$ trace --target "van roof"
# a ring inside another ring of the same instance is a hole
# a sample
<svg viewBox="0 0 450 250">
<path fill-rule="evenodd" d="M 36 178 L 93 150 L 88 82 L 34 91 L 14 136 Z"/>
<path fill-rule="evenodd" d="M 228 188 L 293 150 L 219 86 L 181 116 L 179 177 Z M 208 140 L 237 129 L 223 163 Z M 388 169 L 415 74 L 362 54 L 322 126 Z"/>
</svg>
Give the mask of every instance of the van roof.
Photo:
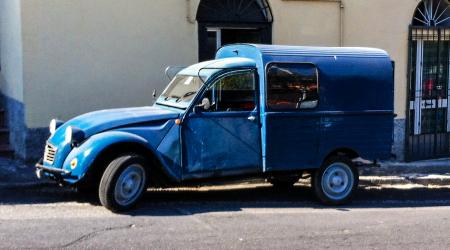
<svg viewBox="0 0 450 250">
<path fill-rule="evenodd" d="M 184 69 L 179 72 L 180 75 L 198 75 L 201 70 L 205 69 L 206 74 L 210 74 L 218 70 L 228 68 L 245 68 L 256 67 L 256 62 L 252 59 L 240 57 L 236 57 L 232 58 L 226 58 L 207 61 L 201 62 L 190 66 Z"/>
<path fill-rule="evenodd" d="M 297 46 L 245 44 L 235 44 L 233 45 L 225 46 L 218 50 L 216 58 L 227 58 L 246 57 L 252 59 L 256 62 L 259 77 L 261 98 L 266 96 L 267 86 L 266 88 L 268 66 L 272 63 L 305 63 L 314 65 L 319 73 L 319 85 L 321 100 L 320 98 L 318 111 L 345 111 L 392 110 L 393 105 L 394 81 L 394 74 L 392 61 L 387 53 L 381 49 L 346 47 L 341 48 L 333 47 L 319 47 Z"/>
<path fill-rule="evenodd" d="M 325 57 L 333 56 L 368 57 L 389 57 L 388 53 L 382 49 L 361 47 L 327 47 L 305 46 L 276 45 L 249 44 L 230 44 L 223 47 L 239 47 L 245 50 L 246 46 L 255 48 L 260 51 L 264 55 L 289 56 L 327 56 Z"/>
</svg>

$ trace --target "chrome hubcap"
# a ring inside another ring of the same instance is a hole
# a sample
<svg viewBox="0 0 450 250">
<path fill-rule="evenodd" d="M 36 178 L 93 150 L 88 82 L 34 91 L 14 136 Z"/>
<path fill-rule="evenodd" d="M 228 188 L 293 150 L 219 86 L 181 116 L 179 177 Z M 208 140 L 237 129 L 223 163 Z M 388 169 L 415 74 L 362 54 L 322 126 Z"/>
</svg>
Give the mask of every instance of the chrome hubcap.
<svg viewBox="0 0 450 250">
<path fill-rule="evenodd" d="M 322 178 L 322 189 L 324 193 L 327 197 L 331 199 L 338 200 L 345 199 L 350 193 L 354 184 L 354 177 L 353 173 L 351 169 L 347 164 L 338 162 L 340 163 L 334 163 L 329 166 L 324 172 Z"/>
<path fill-rule="evenodd" d="M 121 174 L 118 179 L 116 183 L 114 196 L 117 203 L 123 206 L 131 205 L 139 196 L 142 192 L 144 188 L 145 182 L 145 170 L 141 165 L 135 164 L 127 167 Z"/>
</svg>

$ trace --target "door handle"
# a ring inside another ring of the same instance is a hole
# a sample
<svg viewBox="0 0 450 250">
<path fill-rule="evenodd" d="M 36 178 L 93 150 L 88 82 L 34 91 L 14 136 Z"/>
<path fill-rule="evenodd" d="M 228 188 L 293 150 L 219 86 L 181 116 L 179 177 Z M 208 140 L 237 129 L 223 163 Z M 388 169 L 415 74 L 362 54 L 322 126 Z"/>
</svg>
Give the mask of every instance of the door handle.
<svg viewBox="0 0 450 250">
<path fill-rule="evenodd" d="M 249 116 L 247 119 L 252 122 L 254 122 L 256 119 L 256 117 L 252 115 L 253 116 Z"/>
</svg>

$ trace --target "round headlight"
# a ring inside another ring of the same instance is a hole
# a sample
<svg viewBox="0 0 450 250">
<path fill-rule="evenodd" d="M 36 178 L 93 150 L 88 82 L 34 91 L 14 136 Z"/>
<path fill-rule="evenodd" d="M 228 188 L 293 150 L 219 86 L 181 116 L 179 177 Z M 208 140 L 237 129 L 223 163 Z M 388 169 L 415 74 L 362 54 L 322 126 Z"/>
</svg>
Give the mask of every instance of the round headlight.
<svg viewBox="0 0 450 250">
<path fill-rule="evenodd" d="M 65 131 L 65 140 L 66 144 L 68 144 L 72 142 L 73 132 L 73 128 L 70 126 L 68 126 Z"/>
<path fill-rule="evenodd" d="M 56 131 L 63 123 L 62 121 L 56 119 L 52 119 L 49 126 L 49 130 L 50 134 L 54 134 Z"/>
<path fill-rule="evenodd" d="M 66 144 L 70 144 L 73 146 L 77 146 L 85 140 L 85 133 L 80 129 L 76 127 L 70 126 L 68 126 L 65 131 L 65 142 Z"/>
<path fill-rule="evenodd" d="M 52 119 L 49 126 L 49 130 L 50 134 L 54 134 L 56 130 L 56 120 L 54 119 Z"/>
</svg>

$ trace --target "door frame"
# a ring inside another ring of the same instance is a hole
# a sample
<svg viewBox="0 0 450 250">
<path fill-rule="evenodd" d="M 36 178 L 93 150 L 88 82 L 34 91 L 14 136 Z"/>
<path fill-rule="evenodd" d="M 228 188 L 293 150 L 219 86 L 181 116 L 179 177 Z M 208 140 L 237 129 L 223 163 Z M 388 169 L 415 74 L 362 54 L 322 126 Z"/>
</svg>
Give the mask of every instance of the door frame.
<svg viewBox="0 0 450 250">
<path fill-rule="evenodd" d="M 319 113 L 321 100 L 320 89 L 320 72 L 318 66 L 314 63 L 306 61 L 297 62 L 295 61 L 289 61 L 271 60 L 273 61 L 266 62 L 264 70 L 264 82 L 260 84 L 262 84 L 261 88 L 264 88 L 264 101 L 261 105 L 262 109 L 261 110 L 264 114 L 261 121 L 262 125 L 262 132 L 263 156 L 264 160 L 263 164 L 263 172 L 275 172 L 280 171 L 280 169 L 274 167 L 270 166 L 269 157 L 270 152 L 268 152 L 267 145 L 268 143 L 267 128 L 270 121 L 268 121 L 268 117 L 294 117 L 307 118 L 316 117 L 320 122 L 321 116 Z M 286 64 L 307 65 L 314 66 L 316 70 L 317 82 L 317 90 L 319 94 L 316 107 L 310 109 L 290 110 L 270 110 L 267 104 L 268 98 L 268 86 L 269 82 L 268 69 L 273 64 Z M 320 144 L 320 140 L 319 131 L 315 131 L 314 134 L 318 136 L 316 137 L 312 143 L 315 152 L 313 158 L 310 163 L 310 167 L 306 164 L 304 165 L 304 169 L 317 167 L 312 163 L 317 160 Z M 281 169 L 283 171 L 291 171 L 294 169 Z"/>
<path fill-rule="evenodd" d="M 205 113 L 199 114 L 195 114 L 193 110 L 196 105 L 203 97 L 207 89 L 211 84 L 216 82 L 218 79 L 234 72 L 245 71 L 252 71 L 254 75 L 255 79 L 255 108 L 251 111 L 236 111 L 239 112 L 245 112 L 255 116 L 258 126 L 259 140 L 256 142 L 259 143 L 259 150 L 260 154 L 259 167 L 258 171 L 262 173 L 263 171 L 262 148 L 261 138 L 262 134 L 261 135 L 260 104 L 260 77 L 258 73 L 258 69 L 251 67 L 245 67 L 241 68 L 229 68 L 224 72 L 220 72 L 206 81 L 196 97 L 194 99 L 189 107 L 187 108 L 185 113 L 181 119 L 180 128 L 179 132 L 180 134 L 179 138 L 181 147 L 180 153 L 181 159 L 182 176 L 182 180 L 188 180 L 193 179 L 198 177 L 197 173 L 193 175 L 186 171 L 187 165 L 185 158 L 186 156 L 184 141 L 185 136 L 183 132 L 184 126 L 186 120 L 192 117 L 198 117 L 206 114 Z M 233 116 L 237 112 L 216 112 L 206 116 L 215 117 L 228 117 Z M 235 117 L 245 116 L 243 114 Z"/>
<path fill-rule="evenodd" d="M 272 23 L 225 23 L 227 22 L 218 23 L 198 22 L 198 60 L 201 61 L 210 60 L 207 49 L 208 30 L 212 30 L 217 29 L 217 30 L 226 29 L 260 30 L 261 34 L 261 40 L 263 44 L 272 44 Z M 216 48 L 218 49 L 223 45 L 220 43 L 220 47 Z M 216 45 L 219 45 L 217 42 Z"/>
<path fill-rule="evenodd" d="M 410 26 L 409 30 L 408 71 L 408 77 L 406 120 L 405 149 L 405 157 L 406 161 L 423 160 L 450 156 L 450 73 L 450 62 L 446 65 L 448 73 L 446 77 L 447 85 L 447 94 L 446 99 L 441 99 L 437 96 L 429 100 L 423 100 L 423 71 L 424 45 L 425 41 L 435 41 L 438 45 L 436 60 L 439 66 L 441 63 L 440 54 L 442 42 L 450 42 L 450 27 L 432 27 Z M 426 134 L 422 133 L 422 114 L 424 109 L 436 109 L 435 119 L 436 117 L 435 132 Z M 437 132 L 437 110 L 440 108 L 447 108 L 446 117 L 447 115 L 446 125 L 443 132 Z M 416 56 L 415 61 L 413 55 Z"/>
<path fill-rule="evenodd" d="M 259 30 L 258 28 L 254 27 L 238 27 L 234 26 L 226 27 L 209 27 L 208 25 L 207 30 L 207 32 L 216 32 L 216 50 L 217 50 L 222 47 L 222 30 L 226 29 L 233 30 Z"/>
</svg>

